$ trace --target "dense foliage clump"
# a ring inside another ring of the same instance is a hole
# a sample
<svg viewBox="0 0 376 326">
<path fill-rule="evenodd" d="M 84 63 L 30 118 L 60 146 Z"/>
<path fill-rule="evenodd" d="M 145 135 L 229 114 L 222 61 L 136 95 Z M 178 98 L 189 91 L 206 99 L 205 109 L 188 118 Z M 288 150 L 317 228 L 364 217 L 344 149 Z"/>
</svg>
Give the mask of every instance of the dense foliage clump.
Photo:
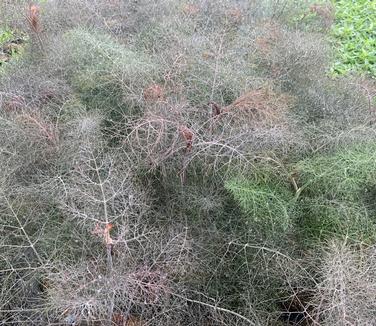
<svg viewBox="0 0 376 326">
<path fill-rule="evenodd" d="M 332 4 L 306 1 L 206 1 L 163 0 L 119 1 L 46 0 L 33 3 L 21 0 L 1 2 L 0 50 L 13 49 L 0 64 L 0 323 L 15 325 L 245 325 L 315 325 L 374 324 L 374 267 L 376 166 L 374 122 L 374 83 L 366 77 L 331 77 L 328 73 L 334 57 L 329 36 L 334 20 Z"/>
</svg>

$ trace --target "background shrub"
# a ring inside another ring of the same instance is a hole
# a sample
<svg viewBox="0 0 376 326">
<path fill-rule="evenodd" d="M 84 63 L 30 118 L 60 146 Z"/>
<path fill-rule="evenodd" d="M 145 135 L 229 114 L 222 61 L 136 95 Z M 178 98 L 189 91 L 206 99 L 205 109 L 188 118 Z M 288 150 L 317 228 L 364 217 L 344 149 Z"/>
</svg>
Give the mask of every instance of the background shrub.
<svg viewBox="0 0 376 326">
<path fill-rule="evenodd" d="M 372 76 L 375 76 L 375 67 L 376 57 L 374 49 L 375 47 L 375 30 L 374 26 L 375 16 L 375 3 L 367 1 L 358 1 L 356 2 L 339 0 L 335 2 L 336 8 L 336 23 L 333 29 L 333 34 L 338 43 L 337 48 L 337 60 L 334 65 L 333 72 L 341 74 L 349 71 L 366 72 Z"/>
</svg>

